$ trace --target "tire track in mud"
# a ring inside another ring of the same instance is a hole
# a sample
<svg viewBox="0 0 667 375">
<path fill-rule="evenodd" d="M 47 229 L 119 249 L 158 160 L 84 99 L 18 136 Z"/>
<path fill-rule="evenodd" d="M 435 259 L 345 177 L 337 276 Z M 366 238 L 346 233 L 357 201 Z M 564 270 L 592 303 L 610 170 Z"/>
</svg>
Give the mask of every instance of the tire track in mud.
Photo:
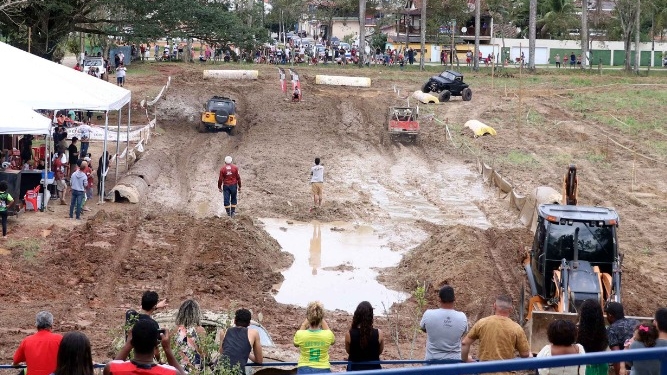
<svg viewBox="0 0 667 375">
<path fill-rule="evenodd" d="M 175 296 L 185 295 L 186 283 L 188 276 L 186 273 L 190 267 L 192 260 L 196 258 L 199 252 L 198 249 L 200 237 L 199 230 L 196 225 L 186 225 L 186 230 L 180 234 L 181 241 L 178 242 L 181 244 L 185 243 L 185 246 L 179 246 L 180 256 L 175 264 L 175 266 L 169 274 L 169 284 L 167 288 L 168 295 Z"/>
<path fill-rule="evenodd" d="M 136 215 L 131 214 L 127 216 L 129 222 L 123 222 L 116 226 L 116 229 L 123 232 L 120 241 L 107 265 L 103 268 L 105 272 L 96 284 L 94 295 L 104 298 L 115 296 L 116 285 L 115 281 L 122 273 L 121 267 L 124 259 L 126 259 L 136 240 L 137 233 L 140 228 Z"/>
</svg>

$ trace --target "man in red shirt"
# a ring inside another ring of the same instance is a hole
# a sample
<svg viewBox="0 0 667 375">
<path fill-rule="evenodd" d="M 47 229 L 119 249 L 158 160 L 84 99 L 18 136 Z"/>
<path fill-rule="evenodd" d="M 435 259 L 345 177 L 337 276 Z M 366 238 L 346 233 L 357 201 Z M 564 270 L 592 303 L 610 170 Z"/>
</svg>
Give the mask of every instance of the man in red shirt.
<svg viewBox="0 0 667 375">
<path fill-rule="evenodd" d="M 128 336 L 126 343 L 114 360 L 108 363 L 103 370 L 103 375 L 185 375 L 185 372 L 175 357 L 171 349 L 169 336 L 167 330 L 161 331 L 151 320 L 138 320 L 134 325 Z M 160 343 L 166 356 L 169 365 L 154 364 L 154 352 L 159 342 Z M 134 358 L 130 361 L 126 361 L 129 354 L 132 349 L 134 349 Z"/>
<path fill-rule="evenodd" d="M 225 165 L 220 170 L 218 182 L 218 188 L 220 192 L 223 192 L 224 200 L 224 205 L 227 215 L 234 218 L 237 201 L 237 193 L 239 193 L 241 189 L 241 179 L 237 167 L 232 162 L 232 156 L 225 156 Z"/>
<path fill-rule="evenodd" d="M 47 311 L 40 311 L 36 316 L 36 321 L 37 333 L 26 337 L 20 344 L 13 357 L 13 365 L 16 366 L 23 362 L 27 365 L 27 375 L 48 375 L 53 373 L 56 368 L 58 351 L 62 336 L 51 332 L 53 321 L 53 315 Z"/>
</svg>

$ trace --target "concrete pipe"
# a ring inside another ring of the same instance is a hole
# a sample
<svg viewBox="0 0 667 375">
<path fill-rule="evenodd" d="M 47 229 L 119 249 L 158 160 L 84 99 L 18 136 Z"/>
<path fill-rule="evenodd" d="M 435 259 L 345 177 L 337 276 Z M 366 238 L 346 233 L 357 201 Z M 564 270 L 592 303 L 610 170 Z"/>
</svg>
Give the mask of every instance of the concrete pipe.
<svg viewBox="0 0 667 375">
<path fill-rule="evenodd" d="M 330 85 L 343 86 L 366 87 L 371 87 L 371 79 L 367 77 L 360 77 L 340 76 L 320 75 L 316 75 L 315 83 L 319 85 Z"/>
<path fill-rule="evenodd" d="M 427 104 L 438 104 L 440 100 L 436 97 L 432 95 L 418 90 L 411 95 L 422 103 Z"/>
<path fill-rule="evenodd" d="M 139 203 L 146 194 L 148 190 L 148 185 L 145 180 L 138 176 L 134 175 L 129 175 L 122 178 L 113 188 L 110 193 L 113 202 L 118 202 L 127 201 L 131 203 Z"/>
<path fill-rule="evenodd" d="M 258 70 L 203 70 L 203 78 L 206 79 L 212 78 L 217 79 L 224 79 L 247 80 L 256 80 L 258 77 Z"/>
</svg>

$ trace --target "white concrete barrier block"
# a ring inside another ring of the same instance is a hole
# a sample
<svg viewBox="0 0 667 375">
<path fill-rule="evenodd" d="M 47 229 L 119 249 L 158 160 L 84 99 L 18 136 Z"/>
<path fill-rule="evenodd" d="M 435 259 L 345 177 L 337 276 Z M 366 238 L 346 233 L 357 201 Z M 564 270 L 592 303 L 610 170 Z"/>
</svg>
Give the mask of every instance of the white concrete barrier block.
<svg viewBox="0 0 667 375">
<path fill-rule="evenodd" d="M 210 78 L 219 79 L 226 79 L 249 80 L 256 80 L 258 77 L 258 70 L 203 70 L 203 78 L 206 79 Z"/>
<path fill-rule="evenodd" d="M 422 103 L 427 104 L 437 104 L 439 103 L 439 99 L 433 95 L 426 93 L 423 92 L 418 90 L 411 95 Z"/>
<path fill-rule="evenodd" d="M 371 87 L 371 79 L 367 77 L 360 77 L 340 76 L 320 75 L 316 75 L 315 83 L 319 85 L 332 85 L 343 86 L 366 87 Z"/>
</svg>

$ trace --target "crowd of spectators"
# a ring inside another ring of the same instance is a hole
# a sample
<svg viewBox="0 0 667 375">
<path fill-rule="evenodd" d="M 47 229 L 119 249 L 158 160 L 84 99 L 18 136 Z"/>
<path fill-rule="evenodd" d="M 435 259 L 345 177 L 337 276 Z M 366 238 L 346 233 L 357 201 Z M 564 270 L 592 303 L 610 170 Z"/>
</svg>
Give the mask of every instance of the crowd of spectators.
<svg viewBox="0 0 667 375">
<path fill-rule="evenodd" d="M 251 327 L 251 311 L 243 309 L 236 310 L 233 326 L 222 332 L 219 348 L 211 349 L 210 334 L 201 326 L 201 311 L 196 301 L 189 299 L 182 303 L 174 320 L 174 341 L 167 327 L 161 327 L 152 317 L 156 310 L 167 306 L 166 300 L 160 301 L 157 292 L 150 291 L 143 293 L 140 311 L 130 310 L 126 312 L 126 342 L 113 360 L 105 365 L 104 375 L 181 375 L 221 366 L 244 375 L 247 360 L 260 364 L 264 360 L 259 332 Z M 510 318 L 513 311 L 512 299 L 506 296 L 498 296 L 493 304 L 493 315 L 479 319 L 470 329 L 465 313 L 455 310 L 455 295 L 453 287 L 446 285 L 439 290 L 439 307 L 424 312 L 419 328 L 426 333 L 426 359 L 430 364 L 502 360 L 532 356 L 526 336 L 521 326 Z M 624 317 L 623 305 L 612 301 L 604 306 L 609 326 L 605 328 L 605 318 L 601 304 L 594 300 L 586 300 L 579 308 L 578 323 L 560 319 L 550 322 L 547 333 L 549 343 L 537 353 L 537 357 L 579 354 L 612 350 L 629 350 L 667 346 L 667 308 L 657 309 L 652 325 Z M 37 332 L 22 341 L 14 356 L 14 365 L 26 362 L 29 375 L 92 375 L 93 365 L 89 340 L 80 332 L 69 332 L 62 336 L 52 332 L 53 316 L 48 311 L 40 311 L 36 317 Z M 293 344 L 300 350 L 296 374 L 331 373 L 329 350 L 336 342 L 335 336 L 326 320 L 324 306 L 316 301 L 308 304 L 305 318 L 294 335 Z M 345 350 L 349 354 L 347 371 L 373 370 L 382 369 L 379 361 L 384 348 L 383 332 L 374 327 L 373 306 L 364 300 L 356 308 L 349 328 L 345 334 Z M 648 375 L 660 375 L 660 361 L 615 362 L 611 367 L 614 375 Z M 539 375 L 609 375 L 609 363 L 538 369 Z M 480 341 L 476 359 L 471 354 L 471 346 L 476 341 Z M 162 364 L 161 352 L 165 357 L 166 364 Z M 134 356 L 127 360 L 133 350 Z"/>
</svg>

